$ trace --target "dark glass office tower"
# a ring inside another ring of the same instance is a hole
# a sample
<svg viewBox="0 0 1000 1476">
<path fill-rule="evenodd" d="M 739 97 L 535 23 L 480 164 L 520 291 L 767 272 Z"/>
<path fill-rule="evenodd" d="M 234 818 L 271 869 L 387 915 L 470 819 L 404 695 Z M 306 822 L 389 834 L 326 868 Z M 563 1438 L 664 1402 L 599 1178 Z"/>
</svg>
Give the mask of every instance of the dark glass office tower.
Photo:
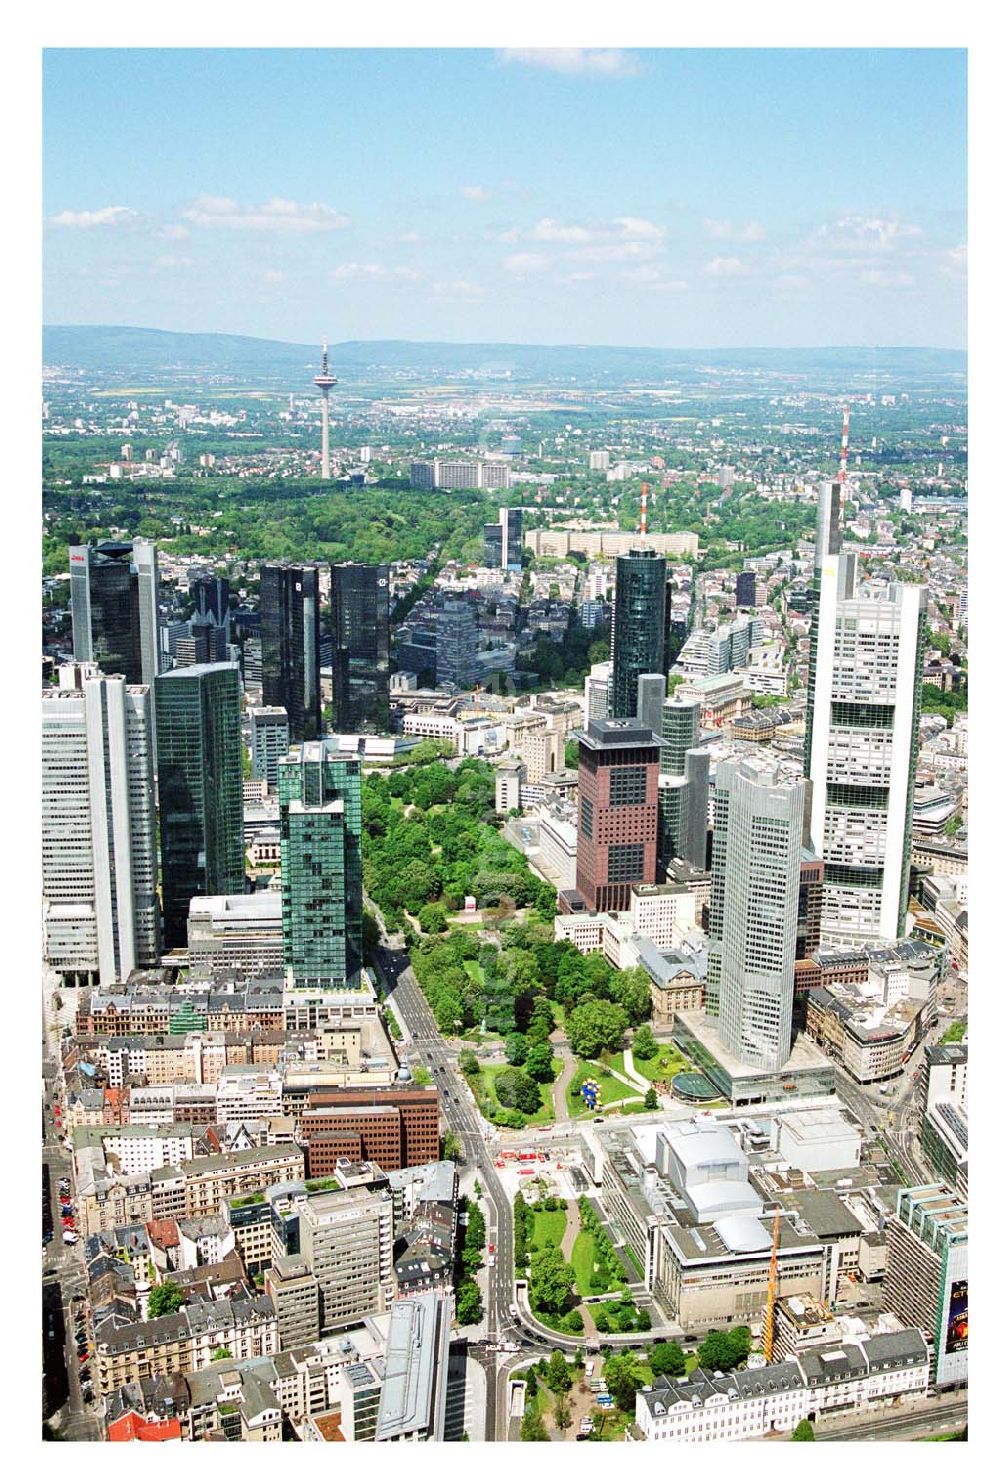
<svg viewBox="0 0 1000 1476">
<path fill-rule="evenodd" d="M 281 836 L 283 948 L 286 985 L 301 988 L 354 988 L 362 981 L 361 767 L 356 755 L 339 754 L 336 738 L 307 743 L 277 762 Z"/>
<path fill-rule="evenodd" d="M 756 576 L 754 571 L 743 571 L 737 574 L 736 585 L 736 603 L 739 608 L 755 608 L 756 586 Z"/>
<path fill-rule="evenodd" d="M 522 529 L 523 519 L 522 508 L 501 508 L 500 515 L 500 525 L 502 532 L 502 566 L 507 569 L 520 570 L 522 563 Z"/>
<path fill-rule="evenodd" d="M 320 734 L 321 720 L 319 643 L 320 617 L 319 565 L 264 564 L 261 569 L 260 593 L 263 705 L 284 707 L 288 715 L 290 742 L 297 743 L 317 738 Z"/>
<path fill-rule="evenodd" d="M 638 676 L 649 673 L 667 673 L 669 657 L 670 597 L 668 570 L 665 560 L 650 550 L 639 548 L 617 558 L 612 631 L 612 667 L 611 708 L 614 719 L 637 717 Z"/>
<path fill-rule="evenodd" d="M 163 906 L 166 948 L 185 945 L 188 910 L 191 897 L 241 893 L 244 889 L 244 870 L 239 678 L 236 663 L 181 667 L 156 678 L 156 715 Z"/>
<path fill-rule="evenodd" d="M 503 556 L 502 552 L 503 538 L 503 530 L 500 523 L 483 525 L 483 565 L 488 568 L 502 568 Z"/>
<path fill-rule="evenodd" d="M 331 603 L 333 648 L 334 724 L 338 733 L 389 732 L 389 566 L 345 563 L 332 566 Z"/>
<path fill-rule="evenodd" d="M 141 684 L 143 680 L 140 634 L 138 578 L 132 566 L 132 542 L 104 542 L 96 545 L 73 546 L 69 551 L 74 659 L 79 662 L 96 662 L 104 673 L 123 675 L 129 684 Z"/>
<path fill-rule="evenodd" d="M 227 578 L 218 576 L 203 576 L 191 581 L 190 590 L 195 602 L 193 617 L 199 624 L 213 625 L 226 630 L 228 637 L 229 619 L 230 585 Z"/>
</svg>

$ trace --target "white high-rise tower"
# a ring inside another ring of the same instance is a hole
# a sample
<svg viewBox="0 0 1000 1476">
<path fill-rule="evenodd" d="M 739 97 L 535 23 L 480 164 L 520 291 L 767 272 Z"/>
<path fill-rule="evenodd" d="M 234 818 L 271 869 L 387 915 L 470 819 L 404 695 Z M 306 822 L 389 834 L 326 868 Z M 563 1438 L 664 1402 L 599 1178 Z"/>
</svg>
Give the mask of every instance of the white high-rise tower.
<svg viewBox="0 0 1000 1476">
<path fill-rule="evenodd" d="M 106 989 L 124 981 L 135 967 L 155 967 L 159 957 L 159 913 L 156 892 L 156 822 L 153 795 L 152 735 L 149 688 L 127 684 L 122 675 L 103 675 L 95 665 L 68 665 L 60 668 L 60 686 L 42 692 L 42 866 L 45 958 L 49 967 L 69 975 L 98 978 Z"/>
<path fill-rule="evenodd" d="M 920 684 L 927 590 L 912 584 L 858 587 L 855 554 L 828 554 L 821 560 L 811 636 L 811 687 L 805 773 L 812 779 L 811 844 L 824 863 L 821 939 L 826 946 L 854 946 L 903 936 L 911 857 L 911 822 L 920 707 Z"/>
</svg>

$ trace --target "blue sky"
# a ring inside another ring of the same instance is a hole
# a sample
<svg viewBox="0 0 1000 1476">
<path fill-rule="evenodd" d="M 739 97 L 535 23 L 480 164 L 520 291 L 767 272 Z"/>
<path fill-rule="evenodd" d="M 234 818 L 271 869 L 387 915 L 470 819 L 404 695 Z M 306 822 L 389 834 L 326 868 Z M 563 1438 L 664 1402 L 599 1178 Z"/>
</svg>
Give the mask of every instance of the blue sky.
<svg viewBox="0 0 1000 1476">
<path fill-rule="evenodd" d="M 44 67 L 45 321 L 52 323 L 121 323 L 287 339 L 397 338 L 702 346 L 859 344 L 965 346 L 966 63 L 959 50 L 186 50 L 48 50 Z"/>
</svg>

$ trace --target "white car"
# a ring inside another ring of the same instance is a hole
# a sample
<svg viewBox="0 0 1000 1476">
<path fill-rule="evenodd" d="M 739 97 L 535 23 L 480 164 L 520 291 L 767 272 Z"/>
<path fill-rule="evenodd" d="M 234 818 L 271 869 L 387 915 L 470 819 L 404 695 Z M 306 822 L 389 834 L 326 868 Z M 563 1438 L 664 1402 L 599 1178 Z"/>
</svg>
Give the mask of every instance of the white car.
<svg viewBox="0 0 1000 1476">
<path fill-rule="evenodd" d="M 79 1237 L 74 1231 L 63 1231 L 62 1238 L 64 1243 L 72 1245 L 78 1241 Z"/>
</svg>

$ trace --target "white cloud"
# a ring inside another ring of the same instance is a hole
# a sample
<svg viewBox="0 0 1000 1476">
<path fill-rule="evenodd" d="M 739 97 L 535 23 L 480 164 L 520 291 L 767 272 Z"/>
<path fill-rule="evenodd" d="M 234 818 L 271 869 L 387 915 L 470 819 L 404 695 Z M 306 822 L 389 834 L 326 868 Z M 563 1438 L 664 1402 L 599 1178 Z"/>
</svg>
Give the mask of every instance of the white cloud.
<svg viewBox="0 0 1000 1476">
<path fill-rule="evenodd" d="M 386 275 L 386 268 L 380 264 L 368 263 L 347 262 L 338 265 L 329 272 L 329 276 L 334 279 L 343 280 L 354 279 L 360 277 L 381 277 Z"/>
<path fill-rule="evenodd" d="M 483 288 L 477 284 L 463 279 L 447 281 L 438 281 L 433 284 L 433 294 L 437 297 L 445 300 L 460 301 L 469 301 L 483 297 Z"/>
<path fill-rule="evenodd" d="M 702 267 L 703 274 L 712 277 L 732 277 L 745 275 L 747 269 L 741 260 L 736 257 L 714 257 Z"/>
<path fill-rule="evenodd" d="M 87 229 L 109 225 L 119 225 L 138 219 L 138 212 L 130 207 L 115 205 L 92 210 L 77 211 L 65 210 L 49 218 L 48 224 L 53 227 L 72 229 Z"/>
<path fill-rule="evenodd" d="M 577 248 L 567 254 L 578 260 L 609 261 L 642 260 L 658 254 L 658 245 L 647 241 L 623 241 Z"/>
<path fill-rule="evenodd" d="M 653 284 L 653 290 L 666 293 L 676 293 L 690 290 L 688 282 L 682 279 L 672 279 Z"/>
<path fill-rule="evenodd" d="M 816 233 L 816 240 L 822 247 L 849 253 L 890 252 L 898 248 L 900 244 L 923 234 L 919 227 L 893 217 L 854 214 L 843 216 L 820 227 Z"/>
<path fill-rule="evenodd" d="M 489 193 L 482 185 L 460 186 L 459 193 L 466 199 L 479 202 L 486 201 L 489 197 Z"/>
<path fill-rule="evenodd" d="M 304 204 L 276 197 L 260 205 L 243 206 L 229 197 L 202 195 L 197 197 L 189 208 L 181 212 L 183 218 L 196 226 L 237 230 L 303 233 L 343 228 L 349 224 L 349 218 L 327 205 L 316 202 Z"/>
<path fill-rule="evenodd" d="M 784 290 L 798 290 L 809 286 L 809 278 L 805 275 L 793 273 L 785 273 L 775 278 L 775 287 Z"/>
<path fill-rule="evenodd" d="M 518 276 L 523 276 L 543 269 L 547 264 L 547 258 L 540 253 L 523 252 L 510 255 L 503 259 L 503 265 L 506 270 Z"/>
<path fill-rule="evenodd" d="M 943 254 L 941 269 L 948 275 L 964 278 L 967 274 L 967 262 L 968 248 L 965 244 L 946 250 Z"/>
<path fill-rule="evenodd" d="M 586 75 L 606 77 L 631 77 L 642 73 L 642 65 L 634 54 L 617 49 L 567 48 L 502 48 L 497 53 L 498 59 L 505 64 L 514 63 L 568 75 Z"/>
<path fill-rule="evenodd" d="M 182 225 L 170 223 L 164 226 L 159 234 L 165 239 L 172 240 L 180 240 L 189 238 L 191 233 L 188 227 Z"/>
<path fill-rule="evenodd" d="M 896 288 L 904 288 L 914 286 L 917 279 L 909 272 L 880 268 L 864 270 L 861 274 L 861 280 L 868 284 Z"/>
<path fill-rule="evenodd" d="M 184 269 L 195 265 L 194 260 L 190 257 L 165 255 L 155 258 L 152 269 L 160 271 L 167 271 Z"/>
<path fill-rule="evenodd" d="M 567 243 L 588 241 L 592 239 L 592 231 L 578 225 L 561 225 L 552 218 L 544 218 L 537 223 L 532 233 L 536 239 L 552 242 Z"/>
<path fill-rule="evenodd" d="M 380 279 L 392 276 L 405 280 L 414 281 L 419 279 L 419 272 L 404 266 L 389 268 L 380 263 L 345 262 L 330 270 L 329 277 L 335 280 L 352 280 L 360 278 Z"/>
<path fill-rule="evenodd" d="M 717 220 L 706 218 L 704 222 L 705 231 L 711 238 L 750 243 L 764 240 L 767 234 L 765 229 L 759 222 L 751 221 L 739 227 L 729 219 Z"/>
<path fill-rule="evenodd" d="M 419 232 L 411 230 L 400 233 L 398 238 L 400 242 L 409 243 L 419 242 L 422 238 Z"/>
<path fill-rule="evenodd" d="M 272 283 L 280 283 L 286 280 L 286 273 L 282 270 L 265 270 L 264 277 L 265 281 Z"/>
<path fill-rule="evenodd" d="M 664 228 L 650 221 L 640 218 L 627 216 L 615 218 L 613 224 L 625 239 L 660 241 L 666 234 Z"/>
</svg>

